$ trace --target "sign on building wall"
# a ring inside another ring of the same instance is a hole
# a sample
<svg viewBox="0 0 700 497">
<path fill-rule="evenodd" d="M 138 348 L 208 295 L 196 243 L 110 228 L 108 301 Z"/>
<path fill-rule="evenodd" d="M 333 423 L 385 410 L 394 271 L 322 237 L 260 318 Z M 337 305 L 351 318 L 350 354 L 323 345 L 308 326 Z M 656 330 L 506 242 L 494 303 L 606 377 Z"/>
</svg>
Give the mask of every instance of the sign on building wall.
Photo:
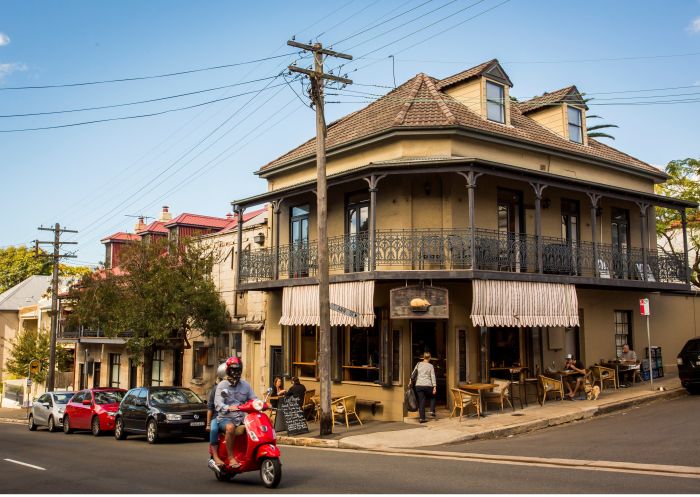
<svg viewBox="0 0 700 497">
<path fill-rule="evenodd" d="M 645 299 L 640 299 L 640 314 L 644 316 L 646 316 L 650 315 L 650 310 L 649 299 L 647 298 L 643 298 Z"/>
<path fill-rule="evenodd" d="M 429 286 L 409 286 L 392 289 L 390 292 L 390 309 L 391 319 L 448 319 L 449 315 L 448 296 L 448 290 L 444 288 Z"/>
</svg>

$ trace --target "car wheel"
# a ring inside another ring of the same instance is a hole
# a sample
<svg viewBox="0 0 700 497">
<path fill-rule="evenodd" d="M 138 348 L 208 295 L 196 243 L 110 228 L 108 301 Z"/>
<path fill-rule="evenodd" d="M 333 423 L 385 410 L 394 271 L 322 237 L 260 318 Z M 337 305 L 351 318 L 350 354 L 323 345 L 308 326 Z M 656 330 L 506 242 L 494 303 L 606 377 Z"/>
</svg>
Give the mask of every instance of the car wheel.
<svg viewBox="0 0 700 497">
<path fill-rule="evenodd" d="M 260 469 L 260 476 L 263 483 L 267 488 L 275 488 L 280 484 L 282 473 L 280 460 L 276 458 L 267 458 L 262 461 Z"/>
<path fill-rule="evenodd" d="M 124 429 L 122 417 L 118 417 L 115 422 L 115 426 L 114 435 L 116 440 L 124 440 L 127 438 L 127 434 Z"/>
<path fill-rule="evenodd" d="M 48 423 L 48 430 L 51 432 L 55 432 L 56 430 L 56 428 L 54 418 L 53 416 L 49 416 Z"/>
<path fill-rule="evenodd" d="M 157 443 L 159 439 L 157 423 L 154 419 L 150 419 L 147 424 L 147 439 L 148 443 L 152 444 Z"/>
<path fill-rule="evenodd" d="M 30 431 L 35 431 L 37 430 L 37 426 L 34 421 L 33 415 L 30 414 L 28 420 L 28 427 Z"/>
<path fill-rule="evenodd" d="M 103 433 L 100 427 L 99 417 L 97 416 L 93 416 L 91 423 L 91 431 L 94 436 L 99 436 Z"/>
<path fill-rule="evenodd" d="M 63 430 L 65 434 L 69 434 L 73 433 L 73 429 L 70 426 L 70 422 L 69 417 L 65 414 L 63 421 Z"/>
</svg>

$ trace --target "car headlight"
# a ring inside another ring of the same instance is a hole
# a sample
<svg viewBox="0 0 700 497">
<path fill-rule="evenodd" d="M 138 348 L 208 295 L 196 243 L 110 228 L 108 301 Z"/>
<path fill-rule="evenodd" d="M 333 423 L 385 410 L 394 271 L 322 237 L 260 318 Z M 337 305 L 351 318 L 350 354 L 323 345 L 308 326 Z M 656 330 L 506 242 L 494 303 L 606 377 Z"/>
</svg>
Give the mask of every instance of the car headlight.
<svg viewBox="0 0 700 497">
<path fill-rule="evenodd" d="M 677 365 L 683 365 L 683 361 L 682 357 L 677 357 Z"/>
<path fill-rule="evenodd" d="M 182 417 L 180 414 L 168 413 L 165 415 L 167 421 L 178 421 L 182 419 Z"/>
</svg>

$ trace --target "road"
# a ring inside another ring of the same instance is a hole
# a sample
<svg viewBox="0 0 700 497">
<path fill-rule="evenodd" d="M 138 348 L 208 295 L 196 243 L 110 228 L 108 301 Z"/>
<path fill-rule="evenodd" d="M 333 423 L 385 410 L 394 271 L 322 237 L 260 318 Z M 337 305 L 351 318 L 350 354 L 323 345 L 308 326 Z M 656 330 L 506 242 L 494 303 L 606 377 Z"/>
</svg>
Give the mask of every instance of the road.
<svg viewBox="0 0 700 497">
<path fill-rule="evenodd" d="M 576 465 L 581 460 L 614 461 L 641 464 L 678 465 L 700 467 L 700 421 L 697 413 L 700 408 L 700 395 L 660 402 L 583 422 L 501 440 L 480 441 L 451 446 L 431 447 L 428 455 L 397 455 L 341 450 L 282 447 L 283 477 L 278 492 L 287 493 L 583 493 L 658 493 L 698 492 L 700 481 L 697 477 L 666 476 L 628 468 L 602 471 Z M 256 473 L 239 476 L 231 483 L 218 482 L 206 465 L 206 443 L 193 440 L 173 440 L 150 446 L 139 436 L 119 443 L 110 436 L 96 438 L 87 433 L 49 433 L 44 429 L 32 433 L 20 425 L 0 424 L 0 488 L 3 493 L 248 493 L 267 492 Z M 527 458 L 572 458 L 571 467 L 553 467 L 544 460 Z M 488 462 L 473 459 L 473 454 L 498 456 Z M 508 455 L 527 456 L 520 463 L 506 460 Z"/>
</svg>

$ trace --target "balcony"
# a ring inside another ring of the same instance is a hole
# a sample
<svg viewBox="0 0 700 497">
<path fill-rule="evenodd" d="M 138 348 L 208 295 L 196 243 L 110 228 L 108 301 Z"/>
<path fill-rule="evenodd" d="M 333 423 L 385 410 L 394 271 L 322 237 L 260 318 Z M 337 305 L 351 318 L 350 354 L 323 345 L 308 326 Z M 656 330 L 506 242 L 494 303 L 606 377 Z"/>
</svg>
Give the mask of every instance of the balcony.
<svg viewBox="0 0 700 497">
<path fill-rule="evenodd" d="M 643 250 L 638 248 L 619 249 L 611 245 L 586 242 L 570 242 L 560 238 L 540 237 L 539 243 L 534 235 L 501 232 L 475 228 L 473 237 L 470 229 L 449 230 L 411 229 L 407 230 L 380 230 L 376 231 L 374 260 L 376 272 L 443 271 L 468 277 L 463 270 L 531 274 L 558 281 L 563 277 L 576 279 L 593 278 L 602 283 L 617 281 L 645 281 L 645 286 L 655 286 L 660 283 L 685 284 L 684 258 L 648 251 L 645 268 Z M 310 244 L 298 244 L 242 253 L 241 261 L 241 283 L 245 285 L 269 281 L 313 277 L 317 274 L 317 246 Z M 372 256 L 371 243 L 368 234 L 329 237 L 329 264 L 331 274 L 370 272 Z M 538 255 L 538 245 L 541 252 L 541 270 Z"/>
<path fill-rule="evenodd" d="M 108 337 L 103 330 L 94 330 L 81 326 L 75 326 L 65 327 L 61 322 L 57 334 L 57 339 L 67 341 L 80 341 L 84 339 L 91 339 L 92 342 L 96 339 L 103 339 L 107 341 L 114 340 L 121 340 L 132 335 L 132 332 L 120 333 L 116 338 L 112 337 Z"/>
</svg>

